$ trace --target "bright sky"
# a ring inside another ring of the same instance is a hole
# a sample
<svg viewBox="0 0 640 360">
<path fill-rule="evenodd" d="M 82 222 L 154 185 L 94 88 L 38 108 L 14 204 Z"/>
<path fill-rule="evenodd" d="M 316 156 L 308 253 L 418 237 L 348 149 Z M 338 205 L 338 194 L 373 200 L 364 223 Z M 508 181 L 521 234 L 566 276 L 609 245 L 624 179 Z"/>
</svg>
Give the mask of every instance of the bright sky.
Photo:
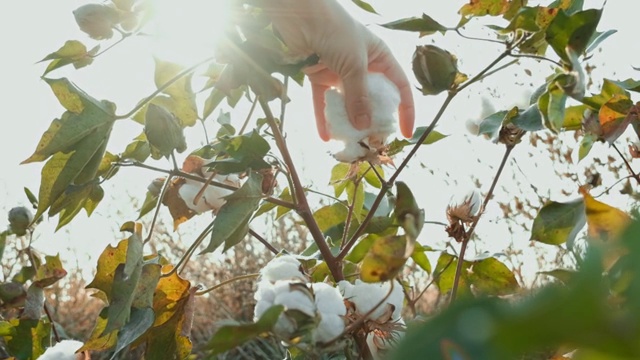
<svg viewBox="0 0 640 360">
<path fill-rule="evenodd" d="M 47 85 L 39 79 L 46 65 L 35 63 L 57 49 L 68 39 L 77 39 L 92 47 L 95 43 L 77 28 L 71 11 L 87 2 L 75 0 L 62 1 L 15 1 L 0 13 L 0 31 L 3 40 L 2 63 L 4 85 L 0 89 L 5 129 L 0 134 L 1 157 L 0 202 L 3 212 L 18 204 L 27 205 L 22 188 L 26 186 L 37 194 L 42 164 L 17 165 L 32 153 L 40 137 L 52 120 L 64 112 Z M 128 111 L 140 99 L 153 91 L 153 53 L 163 59 L 192 64 L 210 55 L 215 39 L 215 25 L 224 20 L 223 0 L 193 0 L 175 1 L 163 0 L 156 30 L 162 37 L 153 43 L 147 39 L 130 39 L 99 58 L 90 66 L 75 72 L 70 66 L 51 73 L 50 77 L 68 77 L 88 93 L 99 99 L 108 99 L 118 104 L 119 114 Z M 516 66 L 474 86 L 456 99 L 446 113 L 438 130 L 452 136 L 437 144 L 423 148 L 419 157 L 402 177 L 416 193 L 420 205 L 426 208 L 428 220 L 444 221 L 444 209 L 456 187 L 444 177 L 466 183 L 470 173 L 480 176 L 486 193 L 493 173 L 486 165 L 497 165 L 503 149 L 480 138 L 466 142 L 465 120 L 479 117 L 481 97 L 486 97 L 499 109 L 521 101 L 525 95 L 538 86 L 544 75 L 549 74 L 549 66 L 525 59 L 524 67 Z M 106 197 L 90 219 L 81 216 L 59 233 L 53 234 L 57 218 L 46 221 L 38 228 L 36 247 L 48 253 L 74 248 L 83 267 L 86 256 L 96 256 L 108 244 L 119 240 L 119 223 L 137 218 L 137 210 L 131 207 L 131 196 L 142 202 L 148 184 L 158 174 L 130 169 L 122 169 L 106 188 Z M 411 78 L 410 62 L 415 45 L 434 43 L 458 55 L 460 71 L 472 75 L 491 61 L 502 49 L 487 43 L 472 42 L 453 36 L 436 35 L 419 39 L 416 34 L 387 30 L 376 25 L 405 17 L 426 13 L 445 25 L 454 26 L 458 21 L 457 10 L 465 1 L 370 0 L 381 16 L 367 14 L 346 0 L 340 0 L 353 14 L 386 41 Z M 607 40 L 591 62 L 595 65 L 594 78 L 608 77 L 621 80 L 640 76 L 631 66 L 640 66 L 637 58 L 637 25 L 634 15 L 640 13 L 640 1 L 608 1 L 599 30 L 617 29 L 618 33 Z M 329 146 L 318 139 L 313 123 L 309 88 L 291 85 L 290 96 L 292 101 L 287 110 L 287 134 L 297 162 L 301 167 L 305 181 L 325 189 L 334 160 L 328 155 Z M 510 234 L 500 221 L 502 214 L 495 202 L 488 209 L 478 229 L 488 243 L 477 249 L 500 253 L 512 240 L 526 248 L 528 234 Z M 555 184 L 527 156 L 529 145 L 524 143 L 513 153 L 526 177 L 538 187 L 545 189 Z M 141 131 L 141 127 L 133 122 L 118 122 L 108 149 L 117 154 Z M 416 90 L 417 126 L 428 125 L 444 97 L 423 97 Z M 423 242 L 441 247 L 447 237 L 441 227 L 426 227 Z M 236 125 L 246 117 L 248 104 L 241 104 L 231 113 Z M 468 26 L 473 35 L 482 36 L 488 33 L 472 21 Z M 189 138 L 202 142 L 199 126 L 188 130 Z M 197 231 L 208 217 L 183 225 Z M 586 7 L 599 7 L 603 2 L 586 0 Z M 179 34 L 194 34 L 188 42 L 179 40 Z M 509 180 L 513 170 L 509 168 L 503 178 Z M 593 151 L 607 151 L 599 143 Z M 532 70 L 532 76 L 525 75 L 524 68 Z M 480 155 L 484 162 L 475 160 Z"/>
</svg>

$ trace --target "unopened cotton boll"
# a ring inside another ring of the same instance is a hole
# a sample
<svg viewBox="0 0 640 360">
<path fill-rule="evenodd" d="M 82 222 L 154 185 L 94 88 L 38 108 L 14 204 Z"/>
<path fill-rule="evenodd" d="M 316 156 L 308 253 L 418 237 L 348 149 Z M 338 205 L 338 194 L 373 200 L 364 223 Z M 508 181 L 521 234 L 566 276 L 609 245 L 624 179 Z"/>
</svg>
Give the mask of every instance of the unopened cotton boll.
<svg viewBox="0 0 640 360">
<path fill-rule="evenodd" d="M 396 86 L 381 73 L 370 73 L 367 77 L 367 87 L 372 113 L 371 124 L 368 129 L 359 130 L 355 129 L 349 120 L 343 94 L 339 89 L 330 89 L 325 92 L 325 115 L 329 132 L 332 139 L 344 142 L 344 149 L 334 154 L 335 158 L 342 162 L 354 162 L 364 157 L 371 152 L 376 152 L 385 145 L 387 139 L 396 129 L 396 115 L 400 101 L 400 95 Z M 361 145 L 360 142 L 365 143 L 370 149 Z"/>
<path fill-rule="evenodd" d="M 390 288 L 392 282 L 376 283 L 365 283 L 358 279 L 352 284 L 346 281 L 340 281 L 338 285 L 345 299 L 351 301 L 355 306 L 357 315 L 363 316 L 373 309 L 379 302 L 389 294 L 384 303 L 377 307 L 369 316 L 370 319 L 383 321 L 382 317 L 388 313 L 388 306 L 392 306 L 393 310 L 390 320 L 396 320 L 400 319 L 403 306 L 404 296 L 402 290 L 402 286 L 399 282 L 395 281 L 392 291 Z"/>
<path fill-rule="evenodd" d="M 37 359 L 40 360 L 75 360 L 84 359 L 84 356 L 81 354 L 76 354 L 76 351 L 82 347 L 83 343 L 79 341 L 73 340 L 64 340 L 49 348 Z"/>
</svg>

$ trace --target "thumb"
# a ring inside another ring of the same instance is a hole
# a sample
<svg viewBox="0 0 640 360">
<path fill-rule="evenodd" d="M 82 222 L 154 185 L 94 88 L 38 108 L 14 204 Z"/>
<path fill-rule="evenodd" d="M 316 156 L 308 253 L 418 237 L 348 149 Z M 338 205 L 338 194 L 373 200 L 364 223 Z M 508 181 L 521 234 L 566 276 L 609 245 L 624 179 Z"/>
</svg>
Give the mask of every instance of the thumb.
<svg viewBox="0 0 640 360">
<path fill-rule="evenodd" d="M 354 69 L 345 75 L 341 77 L 347 112 L 349 119 L 355 128 L 359 130 L 369 128 L 371 123 L 371 107 L 367 87 L 366 68 L 362 68 L 360 69 Z"/>
</svg>

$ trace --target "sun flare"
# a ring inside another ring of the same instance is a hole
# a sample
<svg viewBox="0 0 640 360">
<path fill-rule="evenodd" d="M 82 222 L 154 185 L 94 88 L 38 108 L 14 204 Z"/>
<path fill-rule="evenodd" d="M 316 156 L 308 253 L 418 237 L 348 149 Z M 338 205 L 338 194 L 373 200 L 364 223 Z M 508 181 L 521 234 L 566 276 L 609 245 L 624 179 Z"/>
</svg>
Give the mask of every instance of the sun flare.
<svg viewBox="0 0 640 360">
<path fill-rule="evenodd" d="M 221 38 L 230 16 L 230 7 L 228 1 L 204 0 L 188 0 L 184 1 L 166 0 L 154 0 L 153 5 L 153 16 L 149 28 L 154 36 L 151 49 L 154 55 L 164 60 L 175 62 L 185 65 L 189 65 L 204 58 L 212 55 L 218 42 Z"/>
</svg>

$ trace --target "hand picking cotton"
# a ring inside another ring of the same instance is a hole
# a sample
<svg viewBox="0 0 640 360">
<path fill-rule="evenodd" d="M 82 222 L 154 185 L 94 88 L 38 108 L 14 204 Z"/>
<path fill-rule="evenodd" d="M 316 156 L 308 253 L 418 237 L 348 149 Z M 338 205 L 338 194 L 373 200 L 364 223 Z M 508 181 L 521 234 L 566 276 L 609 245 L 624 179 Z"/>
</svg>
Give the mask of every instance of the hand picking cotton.
<svg viewBox="0 0 640 360">
<path fill-rule="evenodd" d="M 344 149 L 333 155 L 338 161 L 352 163 L 359 160 L 375 158 L 384 150 L 387 139 L 397 129 L 397 112 L 400 101 L 400 95 L 396 86 L 381 73 L 370 73 L 367 77 L 367 84 L 372 113 L 371 124 L 368 129 L 359 130 L 355 129 L 349 120 L 343 95 L 340 89 L 330 89 L 325 92 L 325 115 L 329 132 L 332 139 L 344 142 Z"/>
</svg>

